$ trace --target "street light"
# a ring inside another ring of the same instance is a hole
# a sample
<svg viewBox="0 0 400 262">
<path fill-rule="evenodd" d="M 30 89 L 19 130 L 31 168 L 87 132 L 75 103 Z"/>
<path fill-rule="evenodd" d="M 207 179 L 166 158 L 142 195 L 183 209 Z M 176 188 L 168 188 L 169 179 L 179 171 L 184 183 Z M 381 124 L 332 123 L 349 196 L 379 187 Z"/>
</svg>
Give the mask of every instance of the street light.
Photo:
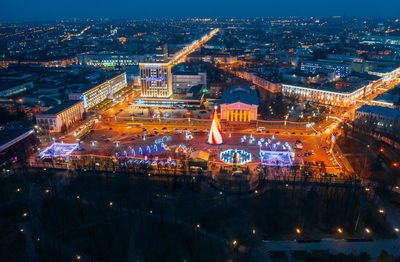
<svg viewBox="0 0 400 262">
<path fill-rule="evenodd" d="M 343 233 L 343 230 L 341 228 L 339 228 L 337 229 L 338 233 L 341 233 L 339 234 Z"/>
<path fill-rule="evenodd" d="M 297 234 L 301 234 L 301 230 L 298 228 L 296 228 L 296 232 Z"/>
</svg>

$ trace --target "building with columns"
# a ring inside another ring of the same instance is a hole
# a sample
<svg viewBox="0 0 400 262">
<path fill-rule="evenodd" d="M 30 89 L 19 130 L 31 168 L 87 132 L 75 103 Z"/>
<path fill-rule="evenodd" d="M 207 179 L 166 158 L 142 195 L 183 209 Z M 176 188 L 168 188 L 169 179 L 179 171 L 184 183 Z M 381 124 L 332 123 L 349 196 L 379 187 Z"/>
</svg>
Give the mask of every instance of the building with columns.
<svg viewBox="0 0 400 262">
<path fill-rule="evenodd" d="M 221 115 L 221 119 L 228 122 L 235 123 L 248 122 L 257 121 L 258 99 L 257 91 L 256 90 L 244 85 L 236 85 L 224 90 L 220 103 Z"/>
</svg>

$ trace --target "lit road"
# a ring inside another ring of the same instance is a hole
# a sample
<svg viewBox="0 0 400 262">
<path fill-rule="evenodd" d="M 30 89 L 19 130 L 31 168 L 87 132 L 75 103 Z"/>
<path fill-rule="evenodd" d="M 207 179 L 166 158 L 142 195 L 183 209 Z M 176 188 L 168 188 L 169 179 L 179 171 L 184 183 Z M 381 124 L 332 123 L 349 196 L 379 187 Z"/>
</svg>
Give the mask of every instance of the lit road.
<svg viewBox="0 0 400 262">
<path fill-rule="evenodd" d="M 204 35 L 200 40 L 197 40 L 193 42 L 189 45 L 185 47 L 180 51 L 174 55 L 174 57 L 170 60 L 168 64 L 177 64 L 184 61 L 184 60 L 189 54 L 193 52 L 207 42 L 216 34 L 220 31 L 219 30 L 218 28 L 213 30 L 208 34 Z"/>
</svg>

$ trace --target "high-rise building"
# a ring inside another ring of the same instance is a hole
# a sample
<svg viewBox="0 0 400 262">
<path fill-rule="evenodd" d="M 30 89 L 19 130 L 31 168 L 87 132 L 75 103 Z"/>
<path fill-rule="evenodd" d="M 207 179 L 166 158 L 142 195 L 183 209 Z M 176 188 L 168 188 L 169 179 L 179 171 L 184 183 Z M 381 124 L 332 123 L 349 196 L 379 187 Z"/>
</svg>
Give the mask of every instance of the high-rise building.
<svg viewBox="0 0 400 262">
<path fill-rule="evenodd" d="M 168 60 L 168 45 L 166 44 L 165 44 L 158 46 L 156 49 L 156 58 L 157 62 L 167 62 Z"/>
<path fill-rule="evenodd" d="M 172 63 L 140 63 L 139 66 L 140 70 L 141 92 L 141 97 L 170 97 L 172 94 L 172 78 L 171 71 Z"/>
</svg>

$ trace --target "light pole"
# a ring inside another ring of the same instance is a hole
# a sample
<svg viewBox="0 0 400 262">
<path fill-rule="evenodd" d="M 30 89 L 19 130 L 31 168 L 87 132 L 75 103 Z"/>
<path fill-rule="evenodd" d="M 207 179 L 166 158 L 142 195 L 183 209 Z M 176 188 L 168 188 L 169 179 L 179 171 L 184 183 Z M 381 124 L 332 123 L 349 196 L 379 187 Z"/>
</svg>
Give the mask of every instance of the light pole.
<svg viewBox="0 0 400 262">
<path fill-rule="evenodd" d="M 287 113 L 285 116 L 285 122 L 284 123 L 286 129 L 287 121 L 287 120 L 289 116 Z"/>
</svg>

